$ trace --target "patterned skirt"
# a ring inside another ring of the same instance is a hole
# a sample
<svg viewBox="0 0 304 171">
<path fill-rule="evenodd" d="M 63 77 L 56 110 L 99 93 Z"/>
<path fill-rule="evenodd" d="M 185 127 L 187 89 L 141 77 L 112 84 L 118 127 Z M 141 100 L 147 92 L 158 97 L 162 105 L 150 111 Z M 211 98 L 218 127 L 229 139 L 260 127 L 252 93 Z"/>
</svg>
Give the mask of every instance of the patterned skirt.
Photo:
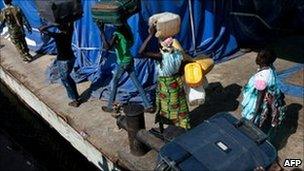
<svg viewBox="0 0 304 171">
<path fill-rule="evenodd" d="M 157 101 L 156 102 L 158 109 L 158 115 L 160 119 L 162 119 L 163 122 L 167 124 L 173 124 L 180 127 L 187 129 L 190 129 L 190 120 L 188 114 L 189 111 L 187 103 L 186 97 L 183 86 L 183 82 L 180 77 L 181 76 L 175 75 L 174 76 L 166 77 L 158 77 L 157 98 L 156 96 Z M 172 123 L 170 123 L 166 122 L 166 120 L 170 122 Z M 157 121 L 161 121 L 158 118 Z"/>
</svg>

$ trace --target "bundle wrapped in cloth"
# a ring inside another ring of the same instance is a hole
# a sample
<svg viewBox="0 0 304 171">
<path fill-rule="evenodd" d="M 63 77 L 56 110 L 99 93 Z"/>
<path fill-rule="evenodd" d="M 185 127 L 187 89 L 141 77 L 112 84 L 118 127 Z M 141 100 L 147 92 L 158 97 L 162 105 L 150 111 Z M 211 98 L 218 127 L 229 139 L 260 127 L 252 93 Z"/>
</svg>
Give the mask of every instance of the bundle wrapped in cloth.
<svg viewBox="0 0 304 171">
<path fill-rule="evenodd" d="M 172 13 L 168 12 L 164 12 L 164 13 L 155 14 L 149 18 L 149 25 L 155 25 L 156 27 L 157 32 L 156 32 L 155 36 L 163 39 L 174 36 L 180 32 L 180 24 L 181 20 L 179 15 Z"/>
<path fill-rule="evenodd" d="M 206 77 L 204 76 L 202 80 L 202 84 L 200 86 L 196 87 L 191 87 L 187 84 L 184 84 L 184 88 L 186 93 L 186 96 L 190 106 L 195 106 L 203 104 L 205 102 L 206 94 L 205 89 L 208 85 L 208 81 Z"/>
<path fill-rule="evenodd" d="M 97 21 L 101 21 L 106 24 L 120 25 L 129 17 L 139 11 L 140 7 L 139 0 L 105 0 L 95 4 L 91 9 L 92 13 L 93 20 Z"/>
</svg>

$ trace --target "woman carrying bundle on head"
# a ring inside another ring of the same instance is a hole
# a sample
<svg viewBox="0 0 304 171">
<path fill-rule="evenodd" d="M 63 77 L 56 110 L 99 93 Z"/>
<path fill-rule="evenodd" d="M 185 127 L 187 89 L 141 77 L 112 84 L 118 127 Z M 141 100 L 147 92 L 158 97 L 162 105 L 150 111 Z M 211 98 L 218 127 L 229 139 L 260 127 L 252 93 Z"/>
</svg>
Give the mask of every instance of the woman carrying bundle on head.
<svg viewBox="0 0 304 171">
<path fill-rule="evenodd" d="M 184 91 L 183 85 L 183 81 L 181 78 L 185 62 L 181 51 L 173 46 L 175 40 L 171 37 L 167 37 L 167 38 L 159 36 L 158 38 L 159 42 L 159 52 L 147 52 L 147 46 L 150 41 L 157 31 L 154 23 L 149 27 L 149 35 L 144 42 L 139 51 L 139 55 L 147 57 L 156 60 L 156 64 L 158 75 L 157 81 L 158 83 L 157 87 L 156 104 L 158 108 L 156 119 L 156 122 L 160 122 L 160 124 L 170 124 L 186 129 L 190 129 L 190 119 L 188 113 L 189 111 L 187 103 L 186 95 Z"/>
</svg>

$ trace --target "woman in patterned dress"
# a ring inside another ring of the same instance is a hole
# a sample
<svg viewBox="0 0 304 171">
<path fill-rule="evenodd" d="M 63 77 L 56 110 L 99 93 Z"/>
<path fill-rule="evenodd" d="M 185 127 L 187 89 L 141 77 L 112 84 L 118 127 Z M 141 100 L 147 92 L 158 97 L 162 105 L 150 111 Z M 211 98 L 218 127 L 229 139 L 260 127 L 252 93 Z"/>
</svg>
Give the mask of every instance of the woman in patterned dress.
<svg viewBox="0 0 304 171">
<path fill-rule="evenodd" d="M 148 57 L 156 60 L 156 65 L 158 73 L 158 83 L 157 88 L 156 103 L 158 110 L 156 120 L 157 122 L 161 122 L 163 124 L 170 124 L 186 129 L 190 129 L 190 121 L 188 113 L 189 111 L 187 104 L 186 95 L 184 91 L 183 84 L 181 77 L 185 62 L 181 51 L 173 47 L 172 45 L 174 41 L 171 37 L 164 40 L 159 40 L 160 44 L 160 48 L 159 52 L 146 52 L 147 45 L 150 41 L 156 32 L 155 26 L 149 27 L 149 35 L 144 42 L 139 51 L 142 56 Z"/>
</svg>

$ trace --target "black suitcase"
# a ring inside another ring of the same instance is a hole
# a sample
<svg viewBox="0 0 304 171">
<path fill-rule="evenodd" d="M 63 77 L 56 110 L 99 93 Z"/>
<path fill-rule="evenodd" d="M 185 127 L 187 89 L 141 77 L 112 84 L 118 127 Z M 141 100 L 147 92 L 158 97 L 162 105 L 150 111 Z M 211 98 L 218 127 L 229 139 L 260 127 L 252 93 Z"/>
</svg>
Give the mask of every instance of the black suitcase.
<svg viewBox="0 0 304 171">
<path fill-rule="evenodd" d="M 155 170 L 183 170 L 187 171 L 192 170 L 203 170 L 236 171 L 251 171 L 260 166 L 266 168 L 267 168 L 276 160 L 277 156 L 276 149 L 268 142 L 267 137 L 264 133 L 248 121 L 244 120 L 239 121 L 234 117 L 228 113 L 219 113 L 186 133 L 176 138 L 161 149 L 159 153 L 157 166 Z"/>
<path fill-rule="evenodd" d="M 81 2 L 81 0 L 36 0 L 36 3 L 40 16 L 44 19 L 50 22 L 55 23 L 59 23 L 57 24 L 69 22 L 77 20 L 81 18 L 83 14 L 83 8 Z"/>
</svg>

